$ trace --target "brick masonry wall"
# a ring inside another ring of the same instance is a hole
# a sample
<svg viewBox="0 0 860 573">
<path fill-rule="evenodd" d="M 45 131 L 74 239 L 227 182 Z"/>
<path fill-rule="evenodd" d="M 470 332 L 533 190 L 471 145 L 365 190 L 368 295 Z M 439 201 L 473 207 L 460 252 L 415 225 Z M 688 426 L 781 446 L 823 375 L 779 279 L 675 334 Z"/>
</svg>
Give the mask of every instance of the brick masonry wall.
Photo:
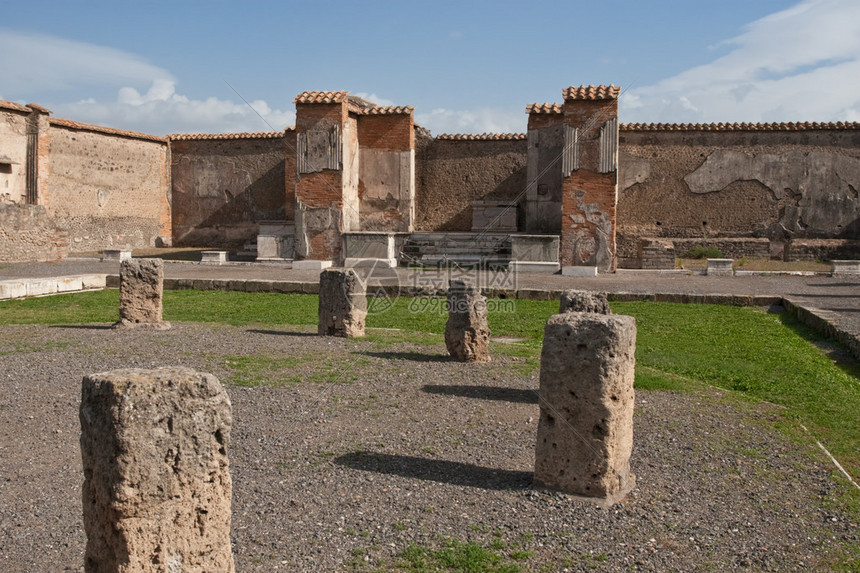
<svg viewBox="0 0 860 573">
<path fill-rule="evenodd" d="M 487 200 L 521 201 L 525 199 L 527 152 L 527 140 L 495 141 L 490 140 L 466 141 L 439 140 L 420 136 L 416 142 L 416 216 L 415 229 L 419 231 L 470 231 L 472 222 L 472 201 Z"/>
<path fill-rule="evenodd" d="M 286 190 L 286 167 L 289 160 L 295 165 L 295 134 L 290 133 L 288 138 L 252 138 L 213 140 L 171 140 L 171 156 L 173 231 L 174 244 L 181 246 L 239 248 L 247 241 L 256 239 L 260 221 L 293 219 L 294 186 Z"/>
<path fill-rule="evenodd" d="M 48 217 L 43 206 L 0 203 L 0 263 L 57 261 L 68 255 L 69 239 L 68 233 L 57 227 L 55 221 Z"/>
<path fill-rule="evenodd" d="M 161 237 L 169 241 L 171 233 L 168 180 L 167 147 L 166 143 L 74 129 L 52 125 L 39 142 L 39 189 L 40 201 L 59 227 L 67 229 L 70 236 L 70 250 L 79 252 L 121 247 L 154 247 Z"/>
</svg>

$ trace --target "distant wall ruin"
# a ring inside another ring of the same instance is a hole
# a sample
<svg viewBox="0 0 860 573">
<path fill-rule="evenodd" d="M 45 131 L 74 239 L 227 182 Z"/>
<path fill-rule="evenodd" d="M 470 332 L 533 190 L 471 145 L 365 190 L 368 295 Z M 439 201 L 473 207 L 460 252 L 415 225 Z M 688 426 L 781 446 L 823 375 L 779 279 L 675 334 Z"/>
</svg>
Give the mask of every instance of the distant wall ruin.
<svg viewBox="0 0 860 573">
<path fill-rule="evenodd" d="M 598 264 L 583 232 L 590 228 L 604 268 L 607 253 L 623 266 L 636 266 L 641 239 L 677 239 L 676 250 L 695 240 L 756 239 L 754 257 L 764 252 L 760 241 L 769 241 L 769 253 L 787 256 L 825 256 L 839 248 L 840 257 L 858 256 L 843 249 L 845 240 L 860 241 L 860 123 L 692 124 L 630 124 L 611 127 L 604 116 L 577 126 L 575 103 L 528 105 L 527 133 L 436 136 L 414 124 L 410 106 L 378 106 L 344 92 L 304 92 L 296 98 L 297 126 L 280 132 L 235 134 L 192 134 L 157 137 L 54 118 L 42 107 L 0 101 L 0 203 L 43 207 L 44 213 L 15 214 L 16 225 L 33 224 L 29 238 L 41 234 L 43 247 L 32 246 L 32 260 L 63 256 L 65 231 L 71 252 L 166 245 L 237 248 L 255 240 L 262 222 L 294 222 L 297 257 L 339 260 L 343 232 L 468 232 L 498 211 L 505 215 L 503 232 L 564 235 L 560 256 L 564 264 Z M 576 197 L 586 170 L 589 178 L 607 182 L 598 202 Z M 8 231 L 0 248 L 0 261 L 17 259 L 25 240 L 13 242 Z M 589 220 L 599 210 L 611 224 L 616 241 L 598 245 L 609 227 Z M 574 161 L 573 144 L 581 145 L 579 161 L 595 165 L 578 170 L 564 163 Z M 842 245 L 799 249 L 803 241 L 839 241 Z M 599 165 L 602 157 L 617 160 L 617 172 Z M 584 102 L 602 108 L 618 100 Z"/>
</svg>

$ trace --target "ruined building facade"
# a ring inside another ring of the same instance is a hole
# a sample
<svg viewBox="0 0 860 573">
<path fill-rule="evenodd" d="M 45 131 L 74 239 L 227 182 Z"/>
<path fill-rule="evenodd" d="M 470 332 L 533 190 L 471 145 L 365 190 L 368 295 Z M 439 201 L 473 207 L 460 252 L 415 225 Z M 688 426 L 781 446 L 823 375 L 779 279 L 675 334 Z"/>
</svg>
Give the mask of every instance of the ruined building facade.
<svg viewBox="0 0 860 573">
<path fill-rule="evenodd" d="M 527 240 L 542 246 L 538 262 L 551 271 L 547 255 L 558 265 L 595 267 L 604 272 L 616 267 L 655 267 L 655 245 L 682 252 L 695 244 L 714 245 L 730 257 L 850 258 L 860 256 L 860 123 L 690 124 L 618 124 L 618 87 L 581 86 L 564 89 L 560 103 L 527 105 L 526 133 L 434 136 L 414 123 L 412 106 L 378 106 L 344 92 L 303 92 L 295 98 L 297 124 L 283 131 L 236 134 L 183 134 L 160 137 L 56 119 L 41 106 L 0 102 L 0 261 L 56 260 L 71 252 L 172 245 L 243 250 L 256 244 L 262 257 L 344 262 L 367 236 L 391 242 L 389 251 L 369 255 L 401 263 L 521 259 Z"/>
</svg>

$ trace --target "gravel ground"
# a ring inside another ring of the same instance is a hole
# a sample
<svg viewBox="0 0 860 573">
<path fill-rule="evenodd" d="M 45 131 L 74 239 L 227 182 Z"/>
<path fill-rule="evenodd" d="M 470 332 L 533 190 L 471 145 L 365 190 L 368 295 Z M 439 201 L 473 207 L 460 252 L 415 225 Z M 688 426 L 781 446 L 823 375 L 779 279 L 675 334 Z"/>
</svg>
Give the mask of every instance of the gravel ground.
<svg viewBox="0 0 860 573">
<path fill-rule="evenodd" d="M 537 372 L 529 361 L 498 352 L 488 366 L 449 363 L 440 338 L 407 339 L 378 335 L 359 341 L 317 337 L 305 328 L 268 330 L 178 323 L 168 332 L 110 331 L 104 325 L 71 327 L 15 326 L 0 328 L 0 571 L 79 571 L 86 539 L 82 531 L 80 489 L 83 480 L 78 442 L 81 376 L 114 368 L 183 365 L 214 373 L 225 383 L 234 407 L 234 425 L 229 452 L 234 485 L 232 539 L 237 571 L 368 570 L 391 567 L 397 555 L 412 543 L 438 548 L 444 537 L 494 546 L 509 559 L 516 554 L 523 570 L 722 570 L 825 571 L 858 547 L 858 527 L 833 502 L 846 491 L 830 477 L 833 469 L 814 445 L 797 445 L 772 429 L 780 411 L 772 404 L 747 402 L 710 388 L 687 394 L 638 391 L 636 402 L 634 451 L 631 464 L 638 486 L 624 501 L 608 509 L 561 494 L 530 489 L 537 418 Z M 279 386 L 242 387 L 229 380 L 280 380 Z"/>
</svg>

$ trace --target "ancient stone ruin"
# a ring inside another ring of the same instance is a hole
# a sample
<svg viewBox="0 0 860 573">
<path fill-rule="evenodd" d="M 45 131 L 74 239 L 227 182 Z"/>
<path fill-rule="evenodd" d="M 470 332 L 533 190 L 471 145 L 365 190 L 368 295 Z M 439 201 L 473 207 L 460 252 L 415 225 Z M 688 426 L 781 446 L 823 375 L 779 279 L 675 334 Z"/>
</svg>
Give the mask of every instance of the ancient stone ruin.
<svg viewBox="0 0 860 573">
<path fill-rule="evenodd" d="M 351 269 L 331 269 L 322 271 L 320 278 L 318 317 L 318 335 L 352 338 L 364 336 L 367 311 L 367 300 L 364 286 L 355 271 Z"/>
<path fill-rule="evenodd" d="M 447 298 L 448 318 L 445 329 L 445 341 L 449 354 L 458 361 L 467 362 L 490 362 L 489 345 L 490 332 L 487 319 L 488 315 L 486 298 L 480 294 L 480 290 L 476 286 L 461 280 L 450 280 Z"/>
<path fill-rule="evenodd" d="M 633 438 L 635 321 L 632 317 L 589 313 L 567 313 L 552 316 L 546 324 L 540 367 L 540 418 L 537 437 L 534 481 L 536 486 L 598 499 L 610 505 L 627 494 L 636 484 L 629 467 Z"/>
<path fill-rule="evenodd" d="M 232 425 L 232 405 L 220 382 L 213 375 L 180 368 L 124 369 L 84 376 L 80 411 L 82 460 L 85 479 L 82 490 L 83 519 L 87 538 L 84 569 L 88 572 L 232 572 L 234 568 L 230 540 L 232 482 L 226 450 Z"/>
<path fill-rule="evenodd" d="M 578 312 L 604 314 L 612 314 L 608 301 L 606 293 L 598 293 L 586 291 L 574 290 L 565 290 L 561 295 L 559 313 Z"/>
<path fill-rule="evenodd" d="M 154 259 L 127 259 L 122 261 L 120 267 L 120 319 L 113 328 L 148 328 L 160 330 L 170 329 L 170 323 L 162 321 L 163 275 L 163 260 Z"/>
</svg>

